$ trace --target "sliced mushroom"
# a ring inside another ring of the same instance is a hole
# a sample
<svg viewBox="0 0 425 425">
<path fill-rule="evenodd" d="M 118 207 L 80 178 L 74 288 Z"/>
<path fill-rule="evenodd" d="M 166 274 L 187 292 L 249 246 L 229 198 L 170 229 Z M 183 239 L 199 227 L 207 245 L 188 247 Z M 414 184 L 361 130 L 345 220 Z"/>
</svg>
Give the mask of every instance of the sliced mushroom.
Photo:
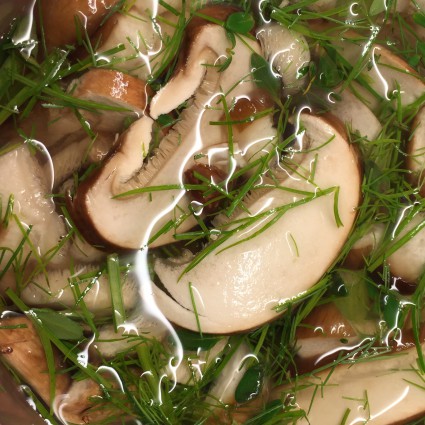
<svg viewBox="0 0 425 425">
<path fill-rule="evenodd" d="M 347 127 L 351 132 L 356 133 L 370 141 L 372 141 L 376 139 L 382 130 L 382 126 L 376 116 L 367 105 L 352 92 L 347 89 L 342 91 L 336 91 L 336 97 L 332 93 L 327 97 L 330 102 L 330 111 L 336 115 L 339 119 L 345 123 Z"/>
<path fill-rule="evenodd" d="M 79 235 L 75 235 L 70 246 L 69 251 L 69 256 L 77 263 L 82 264 L 99 263 L 106 258 L 106 253 L 98 249 L 94 246 L 90 244 L 83 238 Z M 60 193 L 67 193 L 64 191 L 60 191 Z"/>
<path fill-rule="evenodd" d="M 61 239 L 66 234 L 64 222 L 56 212 L 54 202 L 47 197 L 51 190 L 47 177 L 35 154 L 31 153 L 29 146 L 23 145 L 0 157 L 0 196 L 1 208 L 3 212 L 7 211 L 9 197 L 13 195 L 13 214 L 10 218 L 7 227 L 4 223 L 0 229 L 0 245 L 9 248 L 2 257 L 5 266 L 15 250 L 21 247 L 24 257 L 32 251 L 33 259 L 44 255 L 51 249 L 57 246 Z M 50 259 L 51 263 L 62 263 L 64 252 L 59 252 L 54 257 Z"/>
<path fill-rule="evenodd" d="M 40 15 L 44 37 L 48 50 L 68 44 L 74 44 L 77 40 L 77 35 L 79 31 L 86 30 L 88 35 L 92 35 L 113 6 L 118 3 L 118 0 L 96 0 L 92 1 L 82 0 L 76 0 L 72 1 L 64 0 L 57 0 L 53 2 L 49 0 L 41 0 L 40 5 Z"/>
<path fill-rule="evenodd" d="M 220 403 L 225 404 L 232 404 L 236 403 L 235 398 L 235 392 L 238 385 L 247 370 L 247 361 L 252 355 L 250 350 L 247 344 L 242 343 L 231 356 L 230 360 L 226 364 L 217 380 L 215 381 L 210 390 L 208 396 L 214 404 Z"/>
<path fill-rule="evenodd" d="M 57 398 L 54 406 L 56 415 L 65 423 L 79 424 L 84 425 L 94 423 L 100 423 L 113 418 L 124 420 L 130 419 L 130 416 L 116 405 L 109 403 L 104 396 L 104 386 L 91 379 L 74 380 L 68 392 L 62 396 Z M 120 388 L 122 384 L 119 380 L 118 383 L 115 375 L 109 376 L 109 373 L 101 372 L 104 379 L 108 381 L 111 389 L 114 393 L 114 397 L 120 397 L 123 392 Z M 98 373 L 102 370 L 100 366 Z"/>
<path fill-rule="evenodd" d="M 343 265 L 351 269 L 358 269 L 362 268 L 365 264 L 365 260 L 379 245 L 384 235 L 385 231 L 385 225 L 379 223 L 375 224 L 362 235 L 353 245 L 346 258 Z"/>
<path fill-rule="evenodd" d="M 252 53 L 260 53 L 259 44 L 247 37 L 241 36 L 241 40 L 237 38 L 233 49 L 224 29 L 219 25 L 197 18 L 192 18 L 186 30 L 185 46 L 181 53 L 178 69 L 168 83 L 154 96 L 150 105 L 150 116 L 155 119 L 160 115 L 175 109 L 194 94 L 204 79 L 207 69 L 212 66 L 219 68 L 225 59 L 231 59 L 230 65 L 220 73 L 220 92 L 226 96 L 228 105 L 232 104 L 231 100 L 254 91 L 256 87 L 250 75 L 251 67 L 250 63 Z M 199 13 L 223 21 L 232 13 L 239 10 L 231 6 L 219 5 L 199 10 Z M 220 107 L 219 98 L 216 94 L 216 106 Z"/>
<path fill-rule="evenodd" d="M 65 139 L 74 137 L 83 138 L 86 134 L 83 129 L 80 121 L 74 111 L 73 111 L 68 108 L 50 108 L 37 116 L 31 116 L 32 120 L 36 120 L 42 123 L 42 129 L 40 138 L 49 150 L 58 145 Z"/>
<path fill-rule="evenodd" d="M 170 333 L 164 323 L 156 318 L 152 317 L 138 305 L 131 313 L 125 323 L 119 326 L 117 330 L 111 325 L 106 325 L 101 328 L 98 336 L 95 342 L 95 347 L 104 358 L 111 358 L 115 356 L 119 353 L 128 352 L 138 345 L 147 343 L 151 340 L 163 341 L 165 337 Z"/>
<path fill-rule="evenodd" d="M 271 67 L 276 70 L 281 77 L 285 94 L 294 94 L 301 90 L 307 83 L 305 68 L 309 65 L 310 59 L 310 50 L 307 42 L 304 36 L 278 23 L 274 22 L 263 25 L 257 31 L 257 36 L 261 43 L 264 57 L 269 61 Z"/>
<path fill-rule="evenodd" d="M 272 116 L 269 115 L 255 121 L 237 135 L 235 137 L 241 150 L 241 154 L 247 163 L 251 163 L 269 153 L 276 147 L 277 139 L 277 129 L 272 124 Z"/>
<path fill-rule="evenodd" d="M 425 265 L 424 251 L 425 247 L 425 229 L 421 223 L 423 223 L 425 219 L 424 214 L 418 212 L 403 229 L 401 233 L 397 237 L 395 241 L 399 240 L 410 231 L 420 225 L 420 231 L 404 243 L 393 253 L 387 259 L 392 275 L 398 277 L 407 282 L 416 283 L 424 271 Z"/>
<path fill-rule="evenodd" d="M 91 113 L 81 110 L 83 116 L 89 121 L 91 126 L 98 131 L 113 132 L 121 132 L 125 119 L 137 119 L 144 115 L 148 97 L 151 93 L 150 89 L 143 80 L 121 72 L 113 70 L 101 69 L 91 69 L 78 79 L 73 81 L 70 85 L 68 89 L 74 97 L 81 99 L 90 101 L 127 110 L 128 111 L 98 111 Z"/>
<path fill-rule="evenodd" d="M 168 42 L 168 38 L 173 36 L 175 29 L 174 25 L 177 25 L 178 16 L 171 13 L 163 12 L 166 19 L 160 20 L 154 15 L 154 11 L 146 8 L 146 3 L 141 6 L 139 1 L 139 7 L 132 7 L 128 10 L 119 12 L 110 17 L 106 23 L 99 30 L 93 37 L 97 45 L 97 53 L 100 57 L 107 51 L 116 49 L 119 46 L 124 46 L 124 49 L 114 53 L 114 54 L 105 58 L 108 62 L 113 62 L 116 69 L 122 70 L 145 81 L 152 74 L 154 66 L 154 62 L 162 59 L 162 53 L 165 47 L 163 43 Z"/>
<path fill-rule="evenodd" d="M 409 177 L 410 181 L 418 187 L 422 196 L 425 196 L 424 174 L 425 162 L 425 109 L 423 106 L 417 114 L 413 123 L 411 136 L 407 143 L 407 157 L 406 164 L 408 168 L 412 173 Z"/>
<path fill-rule="evenodd" d="M 172 242 L 175 230 L 184 231 L 194 226 L 196 221 L 189 211 L 190 198 L 186 196 L 182 185 L 184 171 L 192 167 L 194 154 L 210 146 L 228 140 L 225 126 L 212 126 L 209 121 L 219 121 L 225 109 L 217 92 L 219 87 L 229 106 L 240 94 L 254 92 L 254 84 L 249 78 L 251 52 L 259 49 L 257 43 L 247 39 L 236 43 L 234 55 L 228 68 L 222 72 L 205 64 L 215 65 L 222 55 L 228 55 L 227 49 L 231 46 L 224 30 L 220 25 L 194 21 L 187 31 L 190 40 L 188 58 L 185 64 L 176 74 L 153 98 L 150 108 L 150 116 L 155 117 L 176 107 L 195 92 L 195 96 L 180 116 L 180 120 L 161 142 L 158 150 L 144 162 L 149 149 L 153 122 L 148 116 L 135 123 L 123 137 L 120 147 L 104 166 L 78 189 L 74 204 L 76 220 L 88 242 L 127 249 L 138 249 L 159 232 L 160 236 L 150 242 L 151 247 Z M 149 186 L 172 188 L 122 199 L 110 198 L 133 189 Z M 171 230 L 163 231 L 172 220 L 176 223 Z M 225 16 L 235 8 L 224 8 Z M 143 220 L 138 218 L 143 211 Z M 181 185 L 182 189 L 174 187 Z"/>
<path fill-rule="evenodd" d="M 93 138 L 80 131 L 75 134 L 71 134 L 49 149 L 53 166 L 54 183 L 53 187 L 55 190 L 80 169 L 96 162 L 100 162 L 112 150 L 116 140 L 115 136 L 109 133 L 97 133 Z M 51 164 L 47 162 L 46 167 L 48 168 Z"/>
<path fill-rule="evenodd" d="M 375 111 L 379 109 L 382 100 L 379 99 L 365 87 L 364 87 L 356 81 L 352 81 L 349 87 L 350 92 L 351 92 L 364 104 L 372 111 Z"/>
<path fill-rule="evenodd" d="M 212 412 L 210 419 L 207 423 L 211 425 L 217 423 L 224 424 L 240 424 L 244 423 L 258 412 L 266 401 L 268 396 L 268 386 L 265 378 L 261 372 L 256 372 L 256 376 L 251 379 L 256 383 L 250 382 L 252 393 L 248 395 L 247 400 L 242 401 L 237 399 L 237 391 L 242 379 L 249 369 L 250 365 L 255 364 L 258 360 L 251 352 L 247 344 L 242 342 L 233 353 L 228 353 L 231 357 L 227 360 L 225 356 L 222 360 L 227 362 L 216 381 L 212 385 L 207 397 L 207 401 L 211 404 Z"/>
<path fill-rule="evenodd" d="M 269 153 L 276 147 L 277 139 L 277 130 L 274 125 L 273 120 L 273 114 L 269 114 L 256 119 L 254 118 L 258 108 L 254 106 L 255 113 L 252 115 L 253 121 L 246 123 L 233 125 L 235 129 L 234 136 L 234 141 L 238 143 L 242 156 L 247 163 L 253 162 L 257 159 Z M 232 119 L 236 120 L 246 119 L 241 112 L 236 113 L 234 109 L 240 108 L 239 104 L 248 99 L 241 97 L 236 103 L 231 115 Z M 248 102 L 255 105 L 256 101 L 258 97 L 254 95 L 249 98 Z"/>
<path fill-rule="evenodd" d="M 390 101 L 395 93 L 399 96 L 403 106 L 411 104 L 421 96 L 425 91 L 425 85 L 421 76 L 402 59 L 383 46 L 375 44 L 370 45 L 370 40 L 352 31 L 348 31 L 343 33 L 339 40 L 333 42 L 339 54 L 352 65 L 358 63 L 360 57 L 364 59 L 362 71 L 372 89 L 383 99 Z M 368 49 L 366 54 L 363 53 Z"/>
<path fill-rule="evenodd" d="M 96 402 L 94 401 L 97 397 L 100 401 L 102 394 L 101 386 L 91 379 L 84 379 L 82 380 L 74 381 L 67 393 L 57 399 L 55 405 L 56 415 L 65 423 L 71 422 L 73 424 L 86 424 L 88 417 L 88 410 L 94 406 Z M 111 410 L 103 410 L 106 418 L 111 414 Z"/>
<path fill-rule="evenodd" d="M 182 121 L 161 143 L 161 147 L 156 156 L 152 157 L 145 167 L 142 162 L 149 150 L 153 121 L 146 116 L 135 123 L 124 135 L 120 146 L 117 151 L 104 165 L 100 170 L 79 186 L 73 205 L 75 219 L 86 239 L 94 244 L 118 247 L 122 249 L 137 249 L 148 242 L 148 238 L 160 230 L 172 218 L 179 220 L 180 213 L 169 205 L 177 204 L 174 199 L 178 200 L 183 197 L 184 204 L 179 206 L 183 211 L 187 210 L 188 201 L 183 196 L 185 190 L 171 189 L 120 199 L 113 199 L 114 196 L 139 187 L 173 185 L 179 182 L 180 168 L 195 143 L 196 129 L 186 129 L 186 125 L 196 126 L 196 120 L 200 115 L 194 106 L 193 116 L 186 122 Z M 173 242 L 173 233 L 169 231 L 163 235 L 158 243 Z M 185 132 L 185 143 L 178 149 L 180 138 L 180 129 Z M 187 229 L 195 224 L 192 220 L 185 221 L 182 226 Z M 173 159 L 167 162 L 167 155 Z M 163 214 L 163 218 L 158 218 L 158 214 Z M 160 173 L 158 171 L 165 161 Z"/>
<path fill-rule="evenodd" d="M 272 398 L 291 399 L 293 404 L 305 412 L 305 417 L 298 419 L 297 424 L 313 424 L 317 425 L 338 424 L 345 420 L 348 423 L 369 423 L 379 425 L 406 423 L 423 414 L 423 378 L 417 367 L 417 352 L 415 347 L 406 350 L 387 356 L 382 356 L 379 360 L 373 358 L 338 366 L 317 374 L 295 379 L 292 384 L 275 390 Z"/>
<path fill-rule="evenodd" d="M 297 329 L 296 335 L 297 341 L 297 355 L 304 361 L 308 361 L 313 362 L 320 356 L 335 349 L 344 347 L 341 341 L 343 339 L 350 343 L 358 339 L 355 331 L 348 320 L 344 317 L 334 303 L 323 304 L 318 306 L 305 318 Z"/>
<path fill-rule="evenodd" d="M 319 338 L 318 342 L 321 346 L 321 340 L 324 338 L 337 338 L 337 339 L 354 337 L 356 333 L 351 324 L 341 313 L 334 303 L 330 302 L 325 304 L 319 305 L 312 310 L 301 323 L 297 328 L 296 333 L 297 341 L 299 342 L 309 338 Z M 324 350 L 319 353 L 323 354 Z"/>
<path fill-rule="evenodd" d="M 83 303 L 89 311 L 97 315 L 110 315 L 112 311 L 112 306 L 111 293 L 107 274 L 99 272 L 99 266 L 93 265 L 76 266 L 72 275 L 70 269 L 58 270 L 53 270 L 48 273 L 48 278 L 45 274 L 40 274 L 34 277 L 30 283 L 21 291 L 21 298 L 29 305 L 37 305 L 72 308 L 79 308 Z M 131 274 L 122 274 L 121 279 L 122 297 L 123 303 L 126 309 L 130 310 L 136 305 L 138 292 L 136 282 Z"/>
<path fill-rule="evenodd" d="M 154 268 L 164 288 L 153 287 L 158 304 L 169 320 L 189 329 L 197 330 L 199 325 L 203 332 L 224 333 L 240 331 L 253 328 L 278 316 L 273 307 L 287 299 L 295 299 L 315 284 L 336 258 L 349 233 L 356 214 L 355 209 L 360 200 L 360 172 L 356 155 L 347 143 L 346 136 L 323 118 L 307 114 L 301 114 L 302 132 L 297 136 L 301 146 L 287 169 L 282 168 L 282 187 L 263 191 L 245 200 L 243 211 L 234 216 L 234 220 L 247 220 L 259 213 L 261 218 L 225 239 L 217 251 L 211 253 L 189 271 L 184 271 L 193 259 L 192 255 L 170 259 L 155 259 Z M 296 202 L 304 203 L 305 195 L 293 193 L 292 189 L 306 191 L 319 194 L 318 189 L 339 188 L 338 212 L 344 226 L 337 226 L 334 207 L 334 193 L 324 196 L 315 196 L 303 205 L 295 207 Z M 268 228 L 270 221 L 282 207 L 286 212 Z M 228 231 L 234 230 L 237 225 L 223 227 Z"/>
<path fill-rule="evenodd" d="M 24 316 L 11 316 L 0 319 L 0 356 L 42 399 L 47 404 L 52 404 L 50 388 L 52 378 L 49 373 L 45 351 L 35 328 L 30 320 Z M 56 369 L 55 380 L 55 397 L 63 394 L 68 390 L 70 383 L 70 378 L 68 373 L 58 373 L 64 370 L 64 366 L 61 363 L 58 353 L 54 350 L 54 360 Z"/>
</svg>

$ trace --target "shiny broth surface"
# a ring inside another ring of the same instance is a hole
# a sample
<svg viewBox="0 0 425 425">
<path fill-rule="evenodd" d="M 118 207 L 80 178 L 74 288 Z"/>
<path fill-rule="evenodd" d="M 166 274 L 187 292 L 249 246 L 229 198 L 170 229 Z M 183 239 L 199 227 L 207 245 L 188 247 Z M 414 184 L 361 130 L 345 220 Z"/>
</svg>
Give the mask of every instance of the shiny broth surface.
<svg viewBox="0 0 425 425">
<path fill-rule="evenodd" d="M 34 0 L 18 4 L 0 3 L 0 269 L 0 359 L 28 401 L 48 424 L 313 424 L 420 424 L 425 416 L 423 400 L 425 370 L 423 312 L 425 284 L 425 213 L 423 175 L 425 160 L 425 4 L 422 0 L 345 2 L 336 0 L 266 1 L 209 1 Z M 1 407 L 0 424 L 25 420 Z"/>
</svg>

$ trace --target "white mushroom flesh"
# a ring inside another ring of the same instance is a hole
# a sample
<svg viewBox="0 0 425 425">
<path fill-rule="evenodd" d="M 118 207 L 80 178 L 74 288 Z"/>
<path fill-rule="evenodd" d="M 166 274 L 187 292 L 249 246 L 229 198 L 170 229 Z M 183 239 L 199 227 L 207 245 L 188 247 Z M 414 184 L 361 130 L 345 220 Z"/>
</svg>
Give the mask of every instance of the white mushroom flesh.
<svg viewBox="0 0 425 425">
<path fill-rule="evenodd" d="M 425 93 L 425 85 L 421 76 L 417 73 L 402 59 L 383 46 L 374 44 L 351 31 L 348 31 L 341 36 L 340 40 L 333 42 L 339 54 L 352 65 L 356 63 L 359 57 L 364 58 L 365 64 L 363 68 L 363 72 L 371 88 L 386 102 L 399 97 L 402 105 L 408 105 L 413 103 Z"/>
<path fill-rule="evenodd" d="M 425 269 L 425 260 L 423 254 L 423 250 L 425 247 L 425 230 L 421 224 L 424 222 L 425 218 L 423 214 L 417 214 L 406 226 L 395 239 L 395 242 L 399 240 L 409 232 L 421 225 L 421 229 L 413 237 L 409 237 L 409 240 L 403 244 L 393 253 L 387 259 L 392 274 L 408 282 L 418 282 Z"/>
<path fill-rule="evenodd" d="M 62 236 L 66 234 L 64 221 L 55 211 L 55 203 L 46 196 L 50 193 L 49 180 L 50 176 L 46 175 L 35 155 L 31 153 L 29 146 L 23 145 L 0 157 L 0 180 L 2 184 L 0 188 L 0 199 L 2 212 L 7 210 L 10 195 L 14 197 L 13 213 L 7 226 L 0 229 L 0 245 L 10 249 L 3 251 L 2 261 L 5 266 L 7 261 L 23 240 L 23 251 L 27 253 L 32 251 L 33 259 L 45 254 L 51 249 L 57 246 Z M 56 255 L 52 262 L 62 262 L 62 255 Z M 32 243 L 24 242 L 28 231 L 28 239 Z"/>
<path fill-rule="evenodd" d="M 366 139 L 372 141 L 376 139 L 382 130 L 382 126 L 375 114 L 353 93 L 349 90 L 345 90 L 337 93 L 335 97 L 330 96 L 330 110 L 340 119 L 346 124 L 347 128 L 350 132 L 359 134 L 362 137 L 366 137 Z"/>
<path fill-rule="evenodd" d="M 423 397 L 423 381 L 416 365 L 417 353 L 415 347 L 378 360 L 373 360 L 340 366 L 332 371 L 326 371 L 315 376 L 311 375 L 301 380 L 297 380 L 290 386 L 275 392 L 275 396 L 283 398 L 296 392 L 293 402 L 305 411 L 306 417 L 298 419 L 297 424 L 337 424 L 344 418 L 351 424 L 365 422 L 378 425 L 384 425 L 396 423 L 404 423 L 410 419 L 414 419 L 422 410 L 421 401 Z"/>
<path fill-rule="evenodd" d="M 219 248 L 226 254 L 213 252 L 190 271 L 183 273 L 188 264 L 187 259 L 155 260 L 155 271 L 169 295 L 155 287 L 158 303 L 171 321 L 194 330 L 200 326 L 204 332 L 233 332 L 253 328 L 276 317 L 273 307 L 287 299 L 296 298 L 317 282 L 338 254 L 348 235 L 355 217 L 355 209 L 360 199 L 360 176 L 356 157 L 344 137 L 325 121 L 303 113 L 301 121 L 305 129 L 303 133 L 304 145 L 300 149 L 315 153 L 300 154 L 301 159 L 295 155 L 294 164 L 306 175 L 298 176 L 294 173 L 282 185 L 312 192 L 316 186 L 322 190 L 339 187 L 338 209 L 343 225 L 339 227 L 335 221 L 334 198 L 333 194 L 318 197 L 300 206 L 289 210 L 274 224 L 250 239 L 248 238 L 271 219 L 267 216 L 226 240 Z M 284 207 L 303 198 L 285 190 L 273 189 L 248 205 L 250 214 L 257 214 L 261 212 Z M 190 292 L 192 286 L 198 295 L 195 299 L 197 312 L 196 316 Z M 310 166 L 317 160 L 313 184 L 310 180 Z M 248 217 L 242 212 L 237 218 Z M 268 271 L 267 276 L 263 271 L 265 266 Z M 314 158 L 318 147 L 318 158 Z M 330 176 L 328 169 L 334 170 Z"/>
<path fill-rule="evenodd" d="M 219 121 L 224 113 L 217 90 L 222 91 L 226 98 L 226 102 L 230 104 L 241 95 L 252 92 L 255 87 L 249 76 L 251 54 L 258 49 L 257 43 L 247 39 L 236 44 L 234 49 L 238 53 L 233 57 L 228 69 L 220 73 L 213 68 L 206 73 L 206 63 L 212 64 L 228 51 L 229 44 L 225 32 L 220 26 L 207 24 L 201 30 L 197 38 L 193 41 L 188 64 L 160 90 L 152 100 L 150 114 L 154 118 L 176 107 L 195 91 L 196 93 L 193 103 L 182 113 L 180 120 L 161 142 L 159 148 L 144 166 L 144 160 L 149 150 L 153 121 L 150 117 L 145 117 L 134 123 L 124 137 L 121 146 L 106 164 L 95 181 L 87 190 L 82 191 L 76 204 L 90 227 L 94 228 L 103 240 L 112 245 L 129 249 L 136 249 L 149 243 L 149 235 L 155 235 L 171 220 L 180 221 L 179 217 L 188 216 L 190 200 L 183 189 L 173 189 L 143 194 L 129 199 L 110 199 L 130 190 L 146 186 L 159 187 L 183 185 L 183 173 L 193 165 L 193 158 L 196 153 L 220 142 L 224 139 L 225 129 L 220 126 L 209 126 L 210 121 Z M 174 228 L 150 243 L 151 247 L 173 242 Z M 182 220 L 176 231 L 182 232 L 196 225 L 195 217 Z M 144 212 L 143 220 L 138 219 L 140 210 Z M 218 47 L 218 51 L 213 50 L 214 45 Z M 211 39 L 216 42 L 211 46 Z"/>
</svg>

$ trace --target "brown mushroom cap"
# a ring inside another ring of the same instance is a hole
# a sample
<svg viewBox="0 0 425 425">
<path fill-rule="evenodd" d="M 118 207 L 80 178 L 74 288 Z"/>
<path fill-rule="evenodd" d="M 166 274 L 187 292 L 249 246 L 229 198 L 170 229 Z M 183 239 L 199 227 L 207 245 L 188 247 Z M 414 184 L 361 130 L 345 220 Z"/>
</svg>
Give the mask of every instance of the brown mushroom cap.
<svg viewBox="0 0 425 425">
<path fill-rule="evenodd" d="M 30 320 L 24 316 L 17 317 L 8 317 L 0 320 L 0 355 L 4 361 L 18 373 L 26 383 L 32 387 L 48 405 L 52 401 L 50 395 L 50 384 L 51 376 L 49 375 L 45 351 L 35 328 Z M 56 373 L 55 378 L 55 395 L 63 394 L 68 390 L 70 383 L 70 378 L 68 374 L 64 373 Z M 55 355 L 55 365 L 57 371 L 63 369 L 63 365 L 61 365 L 58 352 L 54 351 Z"/>
<path fill-rule="evenodd" d="M 111 110 L 93 112 L 81 111 L 83 115 L 91 124 L 97 130 L 115 132 L 121 132 L 123 128 L 123 123 L 126 118 L 131 118 L 135 119 L 140 117 L 144 114 L 148 101 L 148 97 L 152 92 L 145 82 L 140 79 L 119 71 L 103 69 L 91 69 L 78 79 L 71 83 L 68 89 L 74 97 L 119 108 L 127 109 L 124 111 L 109 111 Z"/>
<path fill-rule="evenodd" d="M 332 303 L 329 303 L 315 307 L 312 311 L 302 322 L 301 326 L 297 327 L 296 338 L 301 339 L 314 337 L 319 338 L 327 338 L 331 337 L 344 338 L 355 336 L 356 333 L 348 320 L 344 317 L 336 306 Z"/>
<path fill-rule="evenodd" d="M 72 88 L 74 96 L 83 99 L 90 99 L 94 100 L 98 98 L 104 99 L 104 103 L 120 102 L 124 105 L 130 105 L 136 110 L 144 111 L 147 104 L 147 98 L 151 91 L 144 81 L 127 74 L 118 71 L 105 69 L 99 69 L 93 68 L 84 74 Z"/>
<path fill-rule="evenodd" d="M 89 36 L 93 34 L 109 11 L 111 7 L 118 3 L 118 0 L 96 0 L 92 1 L 86 0 L 40 0 L 40 9 L 41 29 L 44 34 L 47 49 L 50 50 L 54 48 L 68 44 L 73 44 L 77 39 L 77 30 L 76 25 L 80 24 L 80 28 L 85 28 Z"/>
</svg>

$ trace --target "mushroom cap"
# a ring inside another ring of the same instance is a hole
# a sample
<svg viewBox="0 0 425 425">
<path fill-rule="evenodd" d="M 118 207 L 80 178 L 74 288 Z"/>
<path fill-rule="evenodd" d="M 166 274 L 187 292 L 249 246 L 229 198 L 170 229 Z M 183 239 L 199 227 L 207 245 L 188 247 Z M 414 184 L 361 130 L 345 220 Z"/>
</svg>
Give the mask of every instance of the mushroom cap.
<svg viewBox="0 0 425 425">
<path fill-rule="evenodd" d="M 76 21 L 81 25 L 80 30 L 84 28 L 87 32 L 89 36 L 93 34 L 109 11 L 119 0 L 104 0 L 100 1 L 74 0 L 56 0 L 53 2 L 49 0 L 40 0 L 40 9 L 44 35 L 46 44 L 48 50 L 68 44 L 74 44 L 77 40 L 77 36 Z"/>
<path fill-rule="evenodd" d="M 125 111 L 97 111 L 95 112 L 81 111 L 84 117 L 90 122 L 91 126 L 100 131 L 121 132 L 123 128 L 123 123 L 126 118 L 139 118 L 144 115 L 148 98 L 151 92 L 149 86 L 142 80 L 119 71 L 103 69 L 90 69 L 78 79 L 71 82 L 68 89 L 74 97 L 120 108 L 128 109 Z"/>
<path fill-rule="evenodd" d="M 281 184 L 286 187 L 308 191 L 339 187 L 338 211 L 344 226 L 338 227 L 335 221 L 333 194 L 317 197 L 307 203 L 289 209 L 269 228 L 266 224 L 271 218 L 267 216 L 243 230 L 232 234 L 220 247 L 220 252 L 212 252 L 191 270 L 183 272 L 192 258 L 156 259 L 154 269 L 165 290 L 155 286 L 154 291 L 158 305 L 170 320 L 183 327 L 198 331 L 198 321 L 203 332 L 218 333 L 228 333 L 251 329 L 277 317 L 274 308 L 289 299 L 296 299 L 317 282 L 336 258 L 350 231 L 356 215 L 355 209 L 360 200 L 360 172 L 356 155 L 347 142 L 345 133 L 341 134 L 323 118 L 307 114 L 301 114 L 301 121 L 303 128 L 304 147 L 300 164 L 291 166 L 299 169 Z M 255 199 L 248 207 L 251 218 L 260 212 L 284 207 L 305 197 L 277 188 Z M 312 163 L 318 160 L 313 183 L 310 175 Z M 241 212 L 235 219 L 247 218 L 246 213 Z M 257 229 L 265 224 L 265 228 L 257 233 Z M 195 296 L 192 301 L 190 286 Z M 193 313 L 195 302 L 197 314 Z"/>
<path fill-rule="evenodd" d="M 43 255 L 58 244 L 62 236 L 66 234 L 65 226 L 63 220 L 56 212 L 54 201 L 46 196 L 52 191 L 49 182 L 49 177 L 35 155 L 31 153 L 28 145 L 23 145 L 5 154 L 0 156 L 0 200 L 2 211 L 6 211 L 9 197 L 13 194 L 14 200 L 13 212 L 25 230 L 32 226 L 31 230 L 28 235 L 29 239 L 39 255 Z M 15 250 L 24 236 L 23 231 L 12 217 L 7 227 L 0 227 L 0 244 Z M 62 255 L 56 255 L 50 260 L 53 263 L 61 260 Z M 30 253 L 31 249 L 28 244 L 24 244 L 23 251 Z M 11 253 L 7 250 L 3 259 L 4 262 Z"/>
</svg>

